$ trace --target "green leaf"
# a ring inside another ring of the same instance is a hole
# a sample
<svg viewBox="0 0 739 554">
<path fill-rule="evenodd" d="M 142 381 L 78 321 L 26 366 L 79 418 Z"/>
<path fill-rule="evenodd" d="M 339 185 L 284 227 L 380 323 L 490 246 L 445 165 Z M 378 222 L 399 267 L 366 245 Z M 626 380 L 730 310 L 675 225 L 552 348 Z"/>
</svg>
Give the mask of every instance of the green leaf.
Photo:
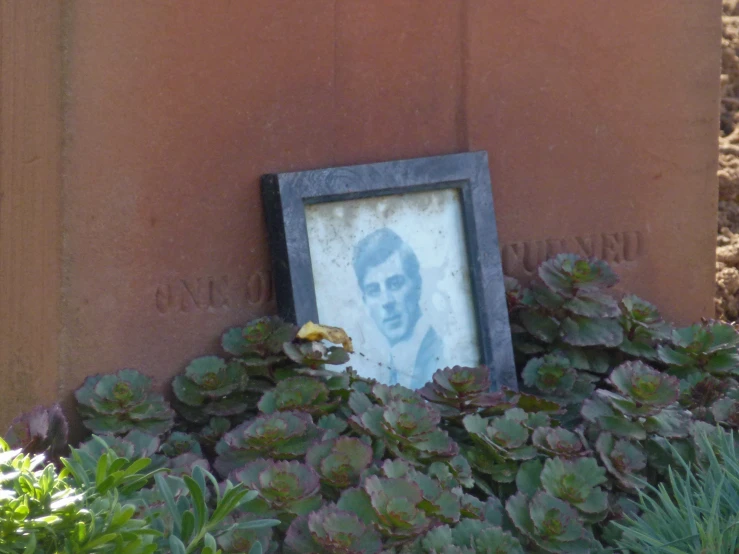
<svg viewBox="0 0 739 554">
<path fill-rule="evenodd" d="M 646 418 L 644 427 L 648 432 L 658 434 L 666 438 L 679 438 L 688 436 L 693 418 L 689 411 L 674 408 L 666 409 L 653 416 Z"/>
<path fill-rule="evenodd" d="M 157 474 L 155 477 L 156 484 L 159 492 L 162 496 L 173 520 L 175 534 L 180 535 L 181 533 L 181 522 L 178 509 L 171 489 L 165 479 L 161 474 Z"/>
<path fill-rule="evenodd" d="M 248 492 L 246 488 L 243 488 L 243 485 L 239 485 L 239 488 L 235 488 L 225 493 L 219 504 L 214 511 L 211 518 L 211 524 L 214 525 L 220 522 L 232 512 L 242 501 L 244 497 Z"/>
<path fill-rule="evenodd" d="M 127 469 L 123 471 L 123 476 L 127 477 L 137 473 L 148 467 L 151 463 L 151 458 L 140 458 L 131 463 Z"/>
<path fill-rule="evenodd" d="M 29 537 L 25 548 L 22 554 L 34 554 L 36 550 L 37 542 L 36 534 L 32 533 Z"/>
<path fill-rule="evenodd" d="M 188 511 L 183 512 L 181 519 L 181 531 L 180 536 L 183 541 L 189 542 L 194 533 L 197 535 L 201 532 L 202 525 L 196 525 L 195 516 L 192 511 Z"/>
<path fill-rule="evenodd" d="M 659 346 L 657 349 L 658 356 L 661 361 L 669 365 L 684 366 L 688 366 L 694 363 L 691 357 L 675 349 L 665 346 Z"/>
<path fill-rule="evenodd" d="M 169 540 L 169 545 L 171 550 L 171 554 L 187 554 L 185 546 L 181 540 L 175 535 L 170 535 Z"/>
<path fill-rule="evenodd" d="M 564 319 L 561 324 L 562 340 L 567 343 L 576 346 L 599 346 L 614 347 L 619 345 L 623 340 L 623 331 L 617 319 L 593 318 L 573 315 Z"/>
<path fill-rule="evenodd" d="M 205 470 L 201 466 L 197 465 L 193 468 L 192 477 L 196 482 L 201 491 L 205 491 L 206 489 L 205 474 Z"/>
<path fill-rule="evenodd" d="M 541 474 L 543 467 L 541 460 L 531 460 L 521 464 L 521 465 L 516 476 L 516 485 L 518 490 L 523 492 L 529 496 L 533 496 L 541 487 Z"/>
<path fill-rule="evenodd" d="M 257 519 L 243 522 L 239 522 L 235 527 L 236 528 L 244 530 L 251 530 L 267 528 L 274 527 L 280 525 L 281 521 L 277 519 Z"/>
<path fill-rule="evenodd" d="M 108 533 L 97 538 L 85 544 L 85 548 L 90 551 L 94 551 L 98 547 L 104 544 L 106 544 L 118 538 L 118 535 L 115 533 Z"/>
<path fill-rule="evenodd" d="M 580 291 L 572 298 L 564 303 L 562 307 L 577 315 L 588 317 L 611 318 L 618 316 L 620 313 L 618 302 L 610 295 L 597 291 Z"/>
<path fill-rule="evenodd" d="M 215 539 L 210 533 L 206 533 L 204 536 L 203 540 L 205 548 L 209 548 L 214 554 L 216 552 L 218 548 Z"/>
<path fill-rule="evenodd" d="M 538 273 L 540 277 L 552 290 L 573 295 L 579 291 L 590 291 L 612 287 L 620 280 L 610 267 L 607 262 L 594 258 L 586 258 L 573 254 L 560 254 L 546 261 L 539 266 Z"/>
<path fill-rule="evenodd" d="M 249 350 L 249 345 L 243 334 L 243 328 L 238 327 L 234 327 L 229 329 L 222 335 L 221 344 L 224 350 L 231 355 L 239 357 L 245 355 Z"/>
<path fill-rule="evenodd" d="M 522 311 L 520 315 L 521 322 L 528 332 L 535 337 L 547 343 L 552 343 L 559 335 L 559 324 L 556 319 L 531 310 Z"/>
<path fill-rule="evenodd" d="M 343 492 L 337 504 L 338 509 L 346 511 L 354 514 L 362 521 L 366 524 L 371 524 L 377 522 L 377 515 L 372 506 L 369 496 L 362 490 L 354 488 L 355 489 L 349 489 Z"/>
<path fill-rule="evenodd" d="M 710 373 L 721 375 L 724 374 L 734 374 L 739 373 L 739 354 L 734 351 L 722 351 L 712 355 L 704 369 Z"/>
<path fill-rule="evenodd" d="M 197 385 L 191 381 L 184 375 L 177 375 L 172 382 L 172 390 L 178 400 L 188 406 L 202 406 L 205 400 L 204 396 L 200 391 Z"/>
<path fill-rule="evenodd" d="M 565 299 L 562 295 L 545 285 L 535 281 L 531 285 L 530 289 L 524 292 L 523 304 L 527 306 L 538 305 L 550 311 L 556 311 L 560 309 L 564 303 Z M 532 303 L 531 298 L 535 301 Z"/>
<path fill-rule="evenodd" d="M 119 527 L 123 525 L 133 516 L 135 512 L 135 508 L 130 505 L 126 505 L 128 506 L 123 506 L 121 510 L 116 513 L 111 520 L 111 527 Z"/>
<path fill-rule="evenodd" d="M 107 476 L 108 462 L 108 453 L 104 453 L 99 459 L 97 464 L 95 482 L 98 490 Z"/>
<path fill-rule="evenodd" d="M 192 477 L 185 475 L 183 479 L 189 491 L 193 501 L 195 513 L 195 530 L 198 535 L 207 521 L 207 509 L 203 492 L 197 482 Z"/>
<path fill-rule="evenodd" d="M 607 417 L 603 417 L 598 420 L 598 425 L 604 430 L 612 433 L 618 436 L 638 440 L 642 440 L 646 438 L 646 430 L 639 423 L 631 421 L 620 416 L 609 416 Z"/>
</svg>

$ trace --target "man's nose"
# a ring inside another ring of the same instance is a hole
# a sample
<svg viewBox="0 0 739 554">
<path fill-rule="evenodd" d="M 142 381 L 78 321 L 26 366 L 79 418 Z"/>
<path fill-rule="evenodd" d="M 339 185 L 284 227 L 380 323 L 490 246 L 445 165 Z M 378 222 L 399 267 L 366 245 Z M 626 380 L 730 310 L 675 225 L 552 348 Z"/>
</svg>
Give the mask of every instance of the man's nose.
<svg viewBox="0 0 739 554">
<path fill-rule="evenodd" d="M 395 300 L 394 295 L 387 290 L 388 289 L 383 289 L 381 295 L 381 302 L 384 309 L 389 310 L 393 308 L 395 304 Z"/>
</svg>

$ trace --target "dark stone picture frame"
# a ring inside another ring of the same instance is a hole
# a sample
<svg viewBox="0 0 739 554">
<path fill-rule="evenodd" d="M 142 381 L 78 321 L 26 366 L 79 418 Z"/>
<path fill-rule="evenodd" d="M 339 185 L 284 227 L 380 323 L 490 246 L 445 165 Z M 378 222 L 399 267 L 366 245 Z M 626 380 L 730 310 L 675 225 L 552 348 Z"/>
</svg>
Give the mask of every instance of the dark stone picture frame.
<svg viewBox="0 0 739 554">
<path fill-rule="evenodd" d="M 305 205 L 453 188 L 460 194 L 472 294 L 482 360 L 493 372 L 495 388 L 518 389 L 512 346 L 487 153 L 473 152 L 414 159 L 305 171 L 263 175 L 261 180 L 263 201 L 268 229 L 278 311 L 281 318 L 301 325 L 308 321 L 319 322 L 305 214 Z"/>
</svg>

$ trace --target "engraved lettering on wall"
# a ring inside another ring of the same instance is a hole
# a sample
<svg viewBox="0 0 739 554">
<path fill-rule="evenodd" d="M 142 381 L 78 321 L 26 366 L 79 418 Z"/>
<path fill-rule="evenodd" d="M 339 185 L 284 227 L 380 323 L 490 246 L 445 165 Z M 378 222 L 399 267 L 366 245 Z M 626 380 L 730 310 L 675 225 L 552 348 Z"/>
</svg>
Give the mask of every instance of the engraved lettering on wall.
<svg viewBox="0 0 739 554">
<path fill-rule="evenodd" d="M 237 279 L 227 275 L 218 276 L 190 277 L 178 279 L 158 285 L 154 297 L 156 310 L 161 314 L 218 311 L 227 311 L 232 309 L 255 308 L 269 303 L 273 298 L 272 281 L 270 271 L 260 270 L 249 275 Z"/>
<path fill-rule="evenodd" d="M 520 274 L 533 275 L 541 263 L 559 253 L 574 253 L 589 257 L 597 257 L 615 265 L 627 262 L 634 262 L 644 255 L 646 249 L 644 233 L 638 230 L 597 233 L 588 235 L 516 242 L 503 245 L 501 249 L 503 268 L 505 274 L 513 275 Z"/>
</svg>

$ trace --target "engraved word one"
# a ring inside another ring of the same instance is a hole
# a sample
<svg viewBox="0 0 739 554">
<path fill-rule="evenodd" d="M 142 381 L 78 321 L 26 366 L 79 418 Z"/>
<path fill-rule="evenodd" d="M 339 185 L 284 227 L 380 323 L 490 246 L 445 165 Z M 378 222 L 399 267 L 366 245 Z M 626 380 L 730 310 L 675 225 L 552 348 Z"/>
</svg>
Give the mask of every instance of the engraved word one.
<svg viewBox="0 0 739 554">
<path fill-rule="evenodd" d="M 608 233 L 598 233 L 587 235 L 553 239 L 545 239 L 511 243 L 503 245 L 501 249 L 502 261 L 504 273 L 508 275 L 534 274 L 541 263 L 559 253 L 574 253 L 589 257 L 597 257 L 615 265 L 626 262 L 636 262 L 645 252 L 646 246 L 643 231 L 634 230 Z"/>
<path fill-rule="evenodd" d="M 270 302 L 273 298 L 272 281 L 270 272 L 266 270 L 259 270 L 245 277 L 238 279 L 225 275 L 217 277 L 210 276 L 204 277 L 191 277 L 174 280 L 157 286 L 154 297 L 156 310 L 161 314 L 215 311 L 225 311 L 236 309 L 260 307 Z"/>
</svg>

